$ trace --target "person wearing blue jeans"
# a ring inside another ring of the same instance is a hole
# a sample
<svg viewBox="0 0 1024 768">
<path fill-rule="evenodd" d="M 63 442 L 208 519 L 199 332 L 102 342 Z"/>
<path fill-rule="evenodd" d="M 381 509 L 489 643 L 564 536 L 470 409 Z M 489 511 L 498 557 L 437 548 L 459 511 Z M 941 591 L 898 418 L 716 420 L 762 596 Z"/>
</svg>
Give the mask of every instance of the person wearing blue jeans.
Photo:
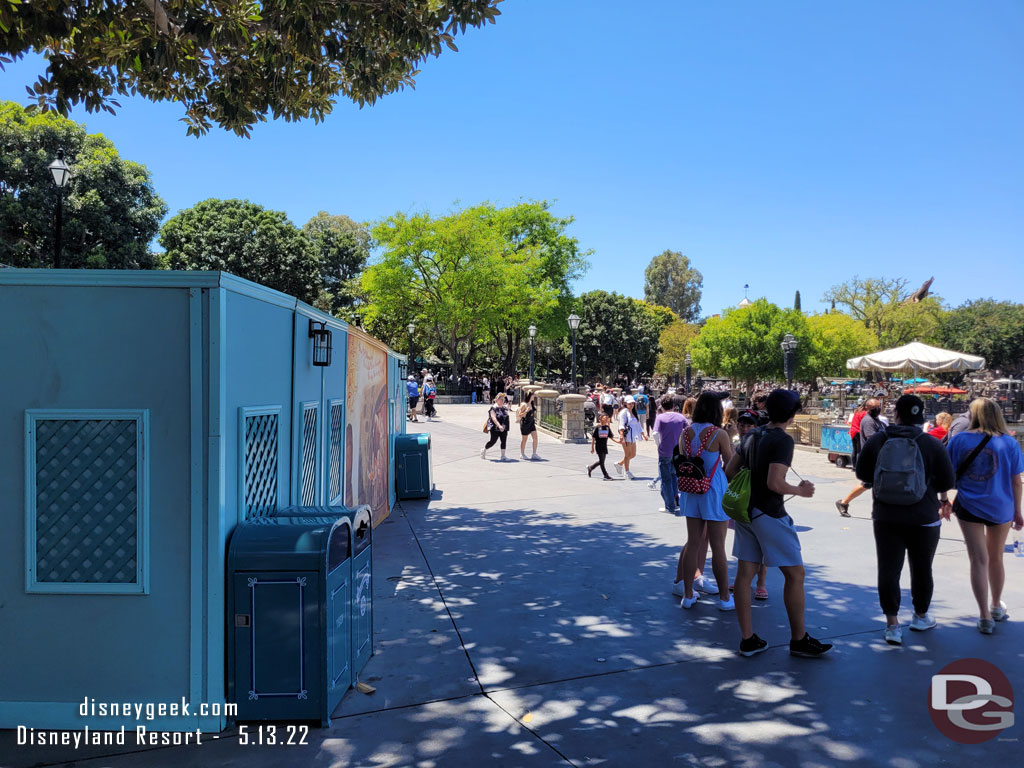
<svg viewBox="0 0 1024 768">
<path fill-rule="evenodd" d="M 660 401 L 661 412 L 656 417 L 653 433 L 655 441 L 658 447 L 659 471 L 661 482 L 661 493 L 664 503 L 662 510 L 676 515 L 678 513 L 678 494 L 676 474 L 672 463 L 674 450 L 679 443 L 679 438 L 690 422 L 680 412 L 684 400 L 667 394 Z"/>
</svg>

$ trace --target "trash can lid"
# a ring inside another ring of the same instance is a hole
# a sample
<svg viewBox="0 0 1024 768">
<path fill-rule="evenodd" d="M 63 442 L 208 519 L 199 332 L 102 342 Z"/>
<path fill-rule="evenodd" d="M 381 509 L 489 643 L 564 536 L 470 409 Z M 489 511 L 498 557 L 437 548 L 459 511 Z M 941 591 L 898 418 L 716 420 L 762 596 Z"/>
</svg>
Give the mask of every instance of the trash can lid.
<svg viewBox="0 0 1024 768">
<path fill-rule="evenodd" d="M 327 554 L 332 541 L 336 536 L 351 541 L 351 522 L 345 517 L 308 517 L 270 517 L 258 518 L 241 523 L 234 529 L 229 544 L 228 565 L 231 570 L 320 570 L 327 566 Z"/>
</svg>

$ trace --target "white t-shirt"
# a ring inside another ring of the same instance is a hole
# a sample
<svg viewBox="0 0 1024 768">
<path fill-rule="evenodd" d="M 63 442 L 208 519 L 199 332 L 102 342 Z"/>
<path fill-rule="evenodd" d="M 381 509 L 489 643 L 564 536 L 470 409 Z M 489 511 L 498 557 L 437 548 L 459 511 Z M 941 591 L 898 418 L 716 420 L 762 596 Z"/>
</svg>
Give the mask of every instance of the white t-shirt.
<svg viewBox="0 0 1024 768">
<path fill-rule="evenodd" d="M 618 415 L 619 430 L 625 430 L 625 441 L 631 443 L 637 442 L 640 438 L 641 434 L 640 424 L 637 418 L 630 412 L 628 408 L 623 408 Z"/>
<path fill-rule="evenodd" d="M 603 405 L 615 405 L 615 397 L 610 393 L 606 393 L 602 396 L 601 401 Z"/>
</svg>

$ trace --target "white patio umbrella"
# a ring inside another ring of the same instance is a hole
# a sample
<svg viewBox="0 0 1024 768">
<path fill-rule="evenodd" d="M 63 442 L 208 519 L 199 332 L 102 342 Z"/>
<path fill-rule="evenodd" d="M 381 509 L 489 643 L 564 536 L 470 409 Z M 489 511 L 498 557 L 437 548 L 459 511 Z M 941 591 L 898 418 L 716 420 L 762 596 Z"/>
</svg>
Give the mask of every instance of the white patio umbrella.
<svg viewBox="0 0 1024 768">
<path fill-rule="evenodd" d="M 847 360 L 847 367 L 856 370 L 891 371 L 913 371 L 915 378 L 918 370 L 931 372 L 977 370 L 984 367 L 986 361 L 983 357 L 937 348 L 916 341 L 906 345 Z"/>
</svg>

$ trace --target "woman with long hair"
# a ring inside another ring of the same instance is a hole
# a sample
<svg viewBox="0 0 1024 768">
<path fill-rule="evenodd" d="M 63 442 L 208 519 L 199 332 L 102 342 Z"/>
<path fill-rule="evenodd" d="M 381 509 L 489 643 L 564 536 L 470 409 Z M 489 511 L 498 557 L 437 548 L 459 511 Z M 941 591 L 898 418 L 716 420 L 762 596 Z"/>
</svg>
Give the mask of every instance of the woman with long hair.
<svg viewBox="0 0 1024 768">
<path fill-rule="evenodd" d="M 536 426 L 536 409 L 535 392 L 530 392 L 519 406 L 517 413 L 517 418 L 520 424 L 521 437 L 521 460 L 528 460 L 525 451 L 528 438 L 532 435 L 532 455 L 529 460 L 539 460 L 538 449 L 539 436 Z"/>
<path fill-rule="evenodd" d="M 624 476 L 630 480 L 636 479 L 630 470 L 630 462 L 636 455 L 636 443 L 647 438 L 643 433 L 637 413 L 635 401 L 632 395 L 626 395 L 623 401 L 623 406 L 618 415 L 618 429 L 624 452 L 624 458 L 614 464 L 616 470 L 620 477 Z"/>
<path fill-rule="evenodd" d="M 490 431 L 490 437 L 480 454 L 482 459 L 486 459 L 486 451 L 500 440 L 500 461 L 506 461 L 506 444 L 508 435 L 509 419 L 506 403 L 507 397 L 504 392 L 498 392 L 494 398 L 492 406 L 488 412 L 488 418 L 485 431 Z"/>
<path fill-rule="evenodd" d="M 1022 513 L 1022 473 L 1024 469 L 1024 456 L 1015 438 L 1010 435 L 999 405 L 991 398 L 977 398 L 970 404 L 970 428 L 953 436 L 948 447 L 956 476 L 956 497 L 952 507 L 943 496 L 942 515 L 947 520 L 954 511 L 963 533 L 970 563 L 971 584 L 980 614 L 978 629 L 982 634 L 993 634 L 996 622 L 1009 618 L 1006 606 L 1001 600 L 1005 579 L 1002 559 L 1005 544 L 1010 528 L 1017 530 L 1024 528 Z"/>
<path fill-rule="evenodd" d="M 722 401 L 716 394 L 708 392 L 701 395 L 697 400 L 691 425 L 684 430 L 680 439 L 679 448 L 681 456 L 692 457 L 703 464 L 704 475 L 709 481 L 705 492 L 686 491 L 682 473 L 679 482 L 679 510 L 687 519 L 687 544 L 684 550 L 682 572 L 684 584 L 684 594 L 680 605 L 684 608 L 691 608 L 699 598 L 693 587 L 701 541 L 706 532 L 712 555 L 712 567 L 719 590 L 719 608 L 724 611 L 735 610 L 735 604 L 728 590 L 728 564 L 725 542 L 729 519 L 722 507 L 722 498 L 728 485 L 724 468 L 732 458 L 734 452 L 730 438 L 720 427 L 723 421 Z"/>
</svg>

